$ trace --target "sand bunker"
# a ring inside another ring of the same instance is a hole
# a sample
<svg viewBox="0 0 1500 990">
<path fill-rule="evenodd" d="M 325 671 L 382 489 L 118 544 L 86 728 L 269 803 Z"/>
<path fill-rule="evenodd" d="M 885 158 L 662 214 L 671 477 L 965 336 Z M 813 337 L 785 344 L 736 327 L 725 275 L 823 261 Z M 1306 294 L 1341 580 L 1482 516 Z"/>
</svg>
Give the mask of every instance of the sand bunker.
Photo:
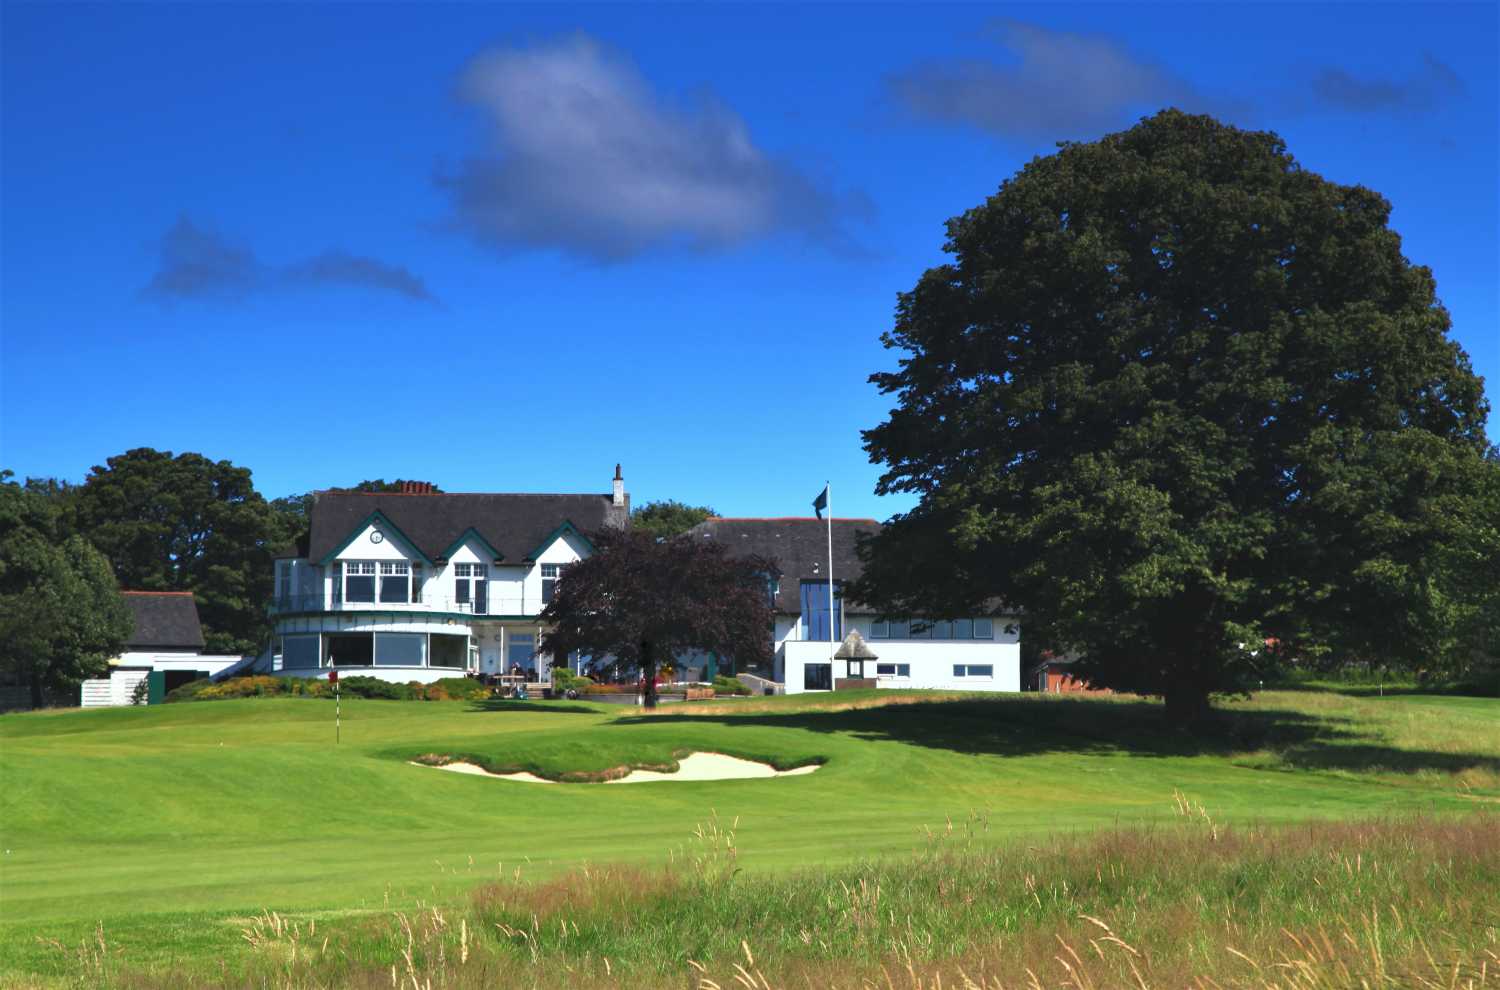
<svg viewBox="0 0 1500 990">
<path fill-rule="evenodd" d="M 637 769 L 623 777 L 605 781 L 611 784 L 636 783 L 659 781 L 702 781 L 736 779 L 763 778 L 808 774 L 818 769 L 817 763 L 779 772 L 771 765 L 718 753 L 695 752 L 679 760 L 680 769 L 674 773 Z"/>
<path fill-rule="evenodd" d="M 812 764 L 780 772 L 768 764 L 718 753 L 695 752 L 678 760 L 680 769 L 675 772 L 636 769 L 621 777 L 604 781 L 609 784 L 641 783 L 663 781 L 704 781 L 763 778 L 808 774 L 818 770 L 819 764 Z M 439 769 L 474 775 L 533 783 L 551 784 L 556 782 L 528 772 L 499 774 L 490 772 L 475 764 L 461 761 L 435 766 Z M 420 766 L 433 766 L 433 764 L 415 763 Z"/>
<path fill-rule="evenodd" d="M 501 774 L 493 773 L 475 764 L 463 761 L 454 762 L 440 765 L 413 762 L 413 765 L 429 767 L 461 773 L 501 779 L 516 780 L 530 783 L 553 784 L 557 782 L 524 771 L 520 772 Z"/>
</svg>

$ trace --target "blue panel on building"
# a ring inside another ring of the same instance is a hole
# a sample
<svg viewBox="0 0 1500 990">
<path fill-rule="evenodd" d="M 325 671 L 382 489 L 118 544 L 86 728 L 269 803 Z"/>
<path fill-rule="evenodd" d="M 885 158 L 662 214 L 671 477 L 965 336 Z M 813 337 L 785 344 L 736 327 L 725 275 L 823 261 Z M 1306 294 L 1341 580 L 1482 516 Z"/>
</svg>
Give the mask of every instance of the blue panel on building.
<svg viewBox="0 0 1500 990">
<path fill-rule="evenodd" d="M 828 581 L 804 581 L 801 585 L 801 605 L 806 639 L 810 641 L 827 641 L 830 637 L 829 625 L 830 609 Z M 833 607 L 833 638 L 840 641 L 843 637 L 841 617 L 841 590 L 835 585 Z"/>
</svg>

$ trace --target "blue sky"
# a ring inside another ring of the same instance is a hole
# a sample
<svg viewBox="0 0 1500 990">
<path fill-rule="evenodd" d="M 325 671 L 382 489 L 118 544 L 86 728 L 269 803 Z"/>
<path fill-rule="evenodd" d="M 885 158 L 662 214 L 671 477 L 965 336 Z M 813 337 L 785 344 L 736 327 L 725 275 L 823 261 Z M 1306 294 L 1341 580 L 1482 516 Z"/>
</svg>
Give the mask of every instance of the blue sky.
<svg viewBox="0 0 1500 990">
<path fill-rule="evenodd" d="M 964 5 L 960 6 L 5 5 L 3 11 L 3 197 L 0 467 L 78 480 L 108 456 L 138 446 L 202 453 L 248 466 L 268 497 L 380 477 L 428 478 L 450 491 L 603 491 L 618 460 L 635 501 L 674 497 L 736 515 L 800 515 L 830 477 L 836 514 L 886 517 L 911 503 L 877 496 L 859 436 L 890 407 L 865 379 L 896 359 L 879 344 L 899 293 L 942 258 L 943 225 L 1059 139 L 1091 140 L 1169 104 L 1280 133 L 1304 167 L 1384 193 L 1410 258 L 1432 267 L 1458 337 L 1494 391 L 1500 376 L 1497 5 Z"/>
</svg>

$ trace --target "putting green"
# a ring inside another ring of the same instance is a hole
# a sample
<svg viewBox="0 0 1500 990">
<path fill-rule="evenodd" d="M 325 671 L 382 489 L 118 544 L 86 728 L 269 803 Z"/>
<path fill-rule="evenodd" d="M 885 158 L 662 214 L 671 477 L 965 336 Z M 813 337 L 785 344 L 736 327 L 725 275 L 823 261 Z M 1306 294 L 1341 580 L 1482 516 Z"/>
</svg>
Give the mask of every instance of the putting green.
<svg viewBox="0 0 1500 990">
<path fill-rule="evenodd" d="M 1500 700 L 1423 697 L 1349 698 L 1331 694 L 1269 692 L 1231 708 L 1236 721 L 1227 741 L 1205 743 L 1159 726 L 1159 707 L 1134 700 L 928 696 L 893 706 L 888 692 L 812 698 L 752 699 L 641 716 L 636 710 L 576 703 L 429 703 L 345 700 L 341 743 L 334 745 L 333 705 L 320 699 L 282 698 L 8 715 L 0 719 L 0 916 L 0 970 L 25 965 L 37 934 L 71 940 L 100 920 L 115 930 L 149 931 L 158 948 L 235 941 L 234 919 L 265 909 L 336 914 L 456 898 L 468 887 L 519 868 L 536 877 L 587 861 L 664 861 L 710 813 L 737 820 L 741 866 L 776 869 L 908 851 L 949 820 L 972 825 L 983 842 L 1009 842 L 1019 835 L 1175 817 L 1174 793 L 1186 794 L 1220 820 L 1250 822 L 1468 809 L 1500 801 Z M 821 761 L 818 773 L 772 780 L 684 781 L 669 787 L 544 787 L 429 770 L 407 762 L 426 753 L 545 776 L 664 764 L 691 751 L 724 753 L 785 768 Z"/>
</svg>

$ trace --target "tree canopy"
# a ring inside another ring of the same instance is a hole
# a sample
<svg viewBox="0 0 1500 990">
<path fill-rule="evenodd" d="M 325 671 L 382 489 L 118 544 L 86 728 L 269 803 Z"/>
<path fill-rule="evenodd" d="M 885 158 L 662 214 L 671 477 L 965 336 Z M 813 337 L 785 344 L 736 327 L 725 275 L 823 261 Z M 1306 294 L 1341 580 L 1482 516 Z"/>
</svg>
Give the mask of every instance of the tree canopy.
<svg viewBox="0 0 1500 990">
<path fill-rule="evenodd" d="M 174 454 L 140 447 L 109 459 L 104 466 L 94 466 L 84 484 L 70 490 L 67 502 L 73 530 L 87 537 L 109 560 L 122 587 L 133 590 L 193 591 L 210 652 L 248 652 L 258 649 L 266 632 L 265 608 L 274 582 L 271 555 L 289 540 L 292 530 L 254 488 L 250 470 L 223 460 L 215 462 L 197 453 Z"/>
<path fill-rule="evenodd" d="M 681 534 L 709 518 L 718 515 L 715 510 L 706 506 L 691 506 L 679 501 L 667 499 L 650 502 L 631 510 L 631 527 L 659 537 L 669 537 Z"/>
<path fill-rule="evenodd" d="M 1027 632 L 1080 655 L 1080 672 L 1101 685 L 1165 697 L 1169 713 L 1185 722 L 1204 715 L 1211 695 L 1245 687 L 1268 644 L 1282 654 L 1418 663 L 1441 653 L 1455 617 L 1454 582 L 1444 580 L 1444 549 L 1462 546 L 1483 518 L 1477 491 L 1488 409 L 1480 380 L 1454 339 L 1430 270 L 1404 258 L 1385 198 L 1362 186 L 1336 184 L 1300 167 L 1275 134 L 1234 129 L 1210 118 L 1166 110 L 1130 130 L 1034 159 L 985 203 L 947 223 L 950 262 L 928 270 L 900 300 L 886 346 L 903 352 L 898 369 L 871 378 L 898 401 L 888 420 L 865 433 L 866 450 L 886 467 L 877 491 L 913 493 L 920 501 L 866 546 L 866 572 L 857 597 L 905 611 L 947 614 L 998 596 L 1025 610 Z"/>
<path fill-rule="evenodd" d="M 0 475 L 0 644 L 0 668 L 8 679 L 28 687 L 33 707 L 52 701 L 76 702 L 80 681 L 106 672 L 109 658 L 119 654 L 134 625 L 106 559 L 81 536 L 64 532 L 58 505 L 43 492 L 13 483 L 6 472 Z"/>
<path fill-rule="evenodd" d="M 776 563 L 756 557 L 731 557 L 727 547 L 715 540 L 682 536 L 660 539 L 645 530 L 607 530 L 591 536 L 597 553 L 564 569 L 553 599 L 542 612 L 539 620 L 549 627 L 541 636 L 540 649 L 558 659 L 577 652 L 596 658 L 610 657 L 643 673 L 648 708 L 655 705 L 655 678 L 658 667 L 686 654 L 711 652 L 746 664 L 769 659 L 772 618 L 768 581 Z"/>
</svg>

